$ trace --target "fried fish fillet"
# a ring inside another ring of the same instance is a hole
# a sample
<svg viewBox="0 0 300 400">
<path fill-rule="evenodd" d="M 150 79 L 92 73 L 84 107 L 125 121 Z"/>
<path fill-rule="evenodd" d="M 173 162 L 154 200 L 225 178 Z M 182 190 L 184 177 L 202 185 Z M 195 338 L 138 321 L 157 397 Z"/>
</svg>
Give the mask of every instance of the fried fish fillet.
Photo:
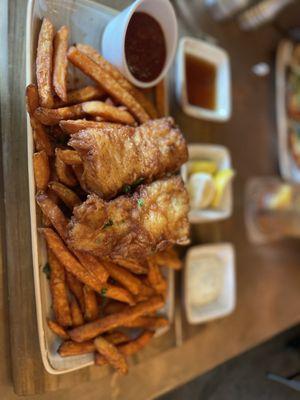
<svg viewBox="0 0 300 400">
<path fill-rule="evenodd" d="M 163 180 L 159 180 L 147 185 L 142 185 L 132 196 L 124 195 L 108 202 L 104 201 L 95 194 L 90 195 L 82 205 L 74 208 L 74 214 L 69 225 L 68 234 L 68 243 L 73 249 L 87 251 L 102 258 L 109 258 L 114 259 L 120 257 L 132 259 L 143 259 L 154 252 L 162 250 L 170 243 L 185 245 L 189 242 L 188 203 L 188 195 L 181 178 L 177 175 Z"/>
<path fill-rule="evenodd" d="M 163 118 L 147 122 L 136 128 L 128 126 L 105 127 L 101 129 L 88 129 L 75 133 L 68 144 L 78 151 L 83 161 L 84 172 L 82 177 L 86 187 L 91 193 L 95 193 L 102 198 L 109 199 L 113 197 L 125 188 L 137 182 L 149 183 L 156 179 L 160 179 L 168 173 L 176 172 L 187 159 L 188 154 L 185 140 L 179 129 L 174 126 L 173 118 Z"/>
</svg>

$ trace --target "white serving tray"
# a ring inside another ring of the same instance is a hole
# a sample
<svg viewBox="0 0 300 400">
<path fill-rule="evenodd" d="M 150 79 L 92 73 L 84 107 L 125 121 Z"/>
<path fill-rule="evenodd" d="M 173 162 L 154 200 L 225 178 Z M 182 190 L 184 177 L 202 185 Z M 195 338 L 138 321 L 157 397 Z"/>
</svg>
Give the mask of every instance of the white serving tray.
<svg viewBox="0 0 300 400">
<path fill-rule="evenodd" d="M 97 3 L 87 0 L 29 0 L 27 11 L 26 40 L 26 85 L 35 82 L 35 60 L 38 36 L 42 17 L 49 17 L 57 29 L 63 25 L 69 25 L 71 32 L 71 43 L 78 42 L 89 44 L 100 50 L 101 38 L 104 27 L 117 13 L 117 11 Z M 32 131 L 29 118 L 27 115 L 27 138 L 28 160 L 29 186 L 32 248 L 35 294 L 39 340 L 42 358 L 45 369 L 52 374 L 60 374 L 73 371 L 93 364 L 93 354 L 62 358 L 58 355 L 57 350 L 61 341 L 49 330 L 46 321 L 47 317 L 52 317 L 51 298 L 48 281 L 42 270 L 47 260 L 47 256 L 44 241 L 37 232 L 40 222 L 40 214 L 36 207 L 35 196 L 35 189 L 32 156 L 34 150 L 32 136 Z M 168 277 L 168 292 L 166 306 L 161 312 L 172 322 L 174 311 L 174 271 L 165 268 L 164 274 Z M 71 68 L 71 75 L 74 81 L 79 80 L 83 84 L 89 81 L 77 70 Z M 157 337 L 166 332 L 168 328 L 163 328 L 156 333 Z"/>
<path fill-rule="evenodd" d="M 287 84 L 286 73 L 291 61 L 294 46 L 293 42 L 286 40 L 282 40 L 279 45 L 277 50 L 276 59 L 275 83 L 276 91 L 276 117 L 278 137 L 278 152 L 280 172 L 282 177 L 286 180 L 298 183 L 300 182 L 300 170 L 297 166 L 290 151 L 288 143 L 289 125 L 289 118 L 287 113 L 286 98 L 286 90 Z"/>
<path fill-rule="evenodd" d="M 181 175 L 185 183 L 187 183 L 188 177 L 188 162 L 199 159 L 207 159 L 215 161 L 219 170 L 231 168 L 231 159 L 229 151 L 226 147 L 220 145 L 204 144 L 188 144 L 189 161 L 181 167 Z M 230 217 L 232 213 L 233 204 L 232 187 L 232 181 L 225 190 L 225 191 L 220 208 L 216 209 L 211 208 L 200 210 L 191 209 L 189 213 L 189 221 L 193 224 L 217 221 L 219 220 L 223 220 Z"/>
<path fill-rule="evenodd" d="M 184 295 L 184 302 L 187 319 L 190 324 L 197 324 L 207 322 L 211 320 L 227 316 L 235 310 L 236 302 L 236 287 L 235 264 L 235 253 L 233 245 L 229 243 L 221 243 L 217 244 L 201 245 L 192 247 L 188 250 L 185 263 L 183 287 Z M 191 260 L 197 260 L 204 256 L 215 256 L 219 257 L 223 264 L 224 268 L 224 281 L 222 290 L 216 300 L 212 302 L 197 308 L 192 307 L 190 296 L 189 298 L 190 293 L 188 289 L 188 281 L 193 278 L 191 275 L 190 266 Z"/>
</svg>

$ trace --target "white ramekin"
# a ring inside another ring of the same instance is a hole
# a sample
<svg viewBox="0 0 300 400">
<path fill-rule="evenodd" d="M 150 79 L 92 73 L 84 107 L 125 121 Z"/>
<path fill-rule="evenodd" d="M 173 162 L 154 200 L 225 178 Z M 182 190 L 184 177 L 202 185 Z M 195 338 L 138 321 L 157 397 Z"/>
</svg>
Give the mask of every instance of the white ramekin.
<svg viewBox="0 0 300 400">
<path fill-rule="evenodd" d="M 104 57 L 121 71 L 131 83 L 141 88 L 148 88 L 154 86 L 163 79 L 171 65 L 174 58 L 177 45 L 178 29 L 176 16 L 172 5 L 169 0 L 137 0 L 130 6 L 125 9 L 112 20 L 106 27 L 102 37 L 102 53 Z M 154 80 L 150 82 L 143 82 L 136 79 L 131 73 L 126 62 L 125 47 L 125 40 L 127 28 L 130 20 L 134 12 L 144 12 L 155 18 L 160 24 L 164 33 L 166 42 L 167 52 L 165 65 L 159 76 Z"/>
</svg>

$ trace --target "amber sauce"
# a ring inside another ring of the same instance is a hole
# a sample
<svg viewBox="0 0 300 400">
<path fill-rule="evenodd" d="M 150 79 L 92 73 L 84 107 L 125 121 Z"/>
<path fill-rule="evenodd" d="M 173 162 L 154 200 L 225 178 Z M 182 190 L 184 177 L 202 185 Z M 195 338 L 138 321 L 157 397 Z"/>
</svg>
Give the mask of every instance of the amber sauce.
<svg viewBox="0 0 300 400">
<path fill-rule="evenodd" d="M 127 29 L 125 39 L 125 55 L 129 70 L 135 78 L 143 82 L 150 82 L 156 79 L 160 74 L 164 67 L 166 60 L 166 44 L 163 31 L 158 21 L 148 14 L 143 12 L 136 12 L 132 16 Z"/>
<path fill-rule="evenodd" d="M 211 110 L 215 109 L 216 105 L 216 69 L 214 65 L 208 62 L 191 55 L 186 55 L 185 61 L 186 77 L 186 83 L 188 102 L 192 105 Z"/>
</svg>

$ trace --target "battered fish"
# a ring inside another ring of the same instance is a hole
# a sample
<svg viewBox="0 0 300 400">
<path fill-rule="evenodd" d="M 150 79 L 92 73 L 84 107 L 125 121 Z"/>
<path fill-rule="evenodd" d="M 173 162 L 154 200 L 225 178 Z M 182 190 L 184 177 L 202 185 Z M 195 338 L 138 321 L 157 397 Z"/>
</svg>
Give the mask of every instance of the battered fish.
<svg viewBox="0 0 300 400">
<path fill-rule="evenodd" d="M 131 196 L 123 195 L 111 201 L 106 202 L 93 193 L 82 205 L 74 208 L 74 215 L 69 225 L 68 238 L 68 243 L 73 249 L 87 251 L 102 258 L 108 257 L 113 259 L 118 257 L 142 260 L 154 252 L 162 250 L 170 243 L 184 245 L 189 243 L 188 202 L 188 195 L 181 178 L 176 175 L 167 179 L 156 181 L 149 185 L 141 185 L 137 191 Z"/>
<path fill-rule="evenodd" d="M 185 140 L 179 129 L 174 126 L 173 118 L 163 118 L 147 122 L 136 128 L 128 126 L 120 126 L 97 129 L 88 129 L 75 133 L 68 144 L 78 151 L 83 161 L 84 172 L 82 178 L 88 191 L 96 194 L 102 198 L 109 199 L 139 182 L 149 183 L 156 179 L 160 179 L 168 173 L 172 173 L 178 171 L 181 165 L 187 161 L 188 154 Z"/>
</svg>

